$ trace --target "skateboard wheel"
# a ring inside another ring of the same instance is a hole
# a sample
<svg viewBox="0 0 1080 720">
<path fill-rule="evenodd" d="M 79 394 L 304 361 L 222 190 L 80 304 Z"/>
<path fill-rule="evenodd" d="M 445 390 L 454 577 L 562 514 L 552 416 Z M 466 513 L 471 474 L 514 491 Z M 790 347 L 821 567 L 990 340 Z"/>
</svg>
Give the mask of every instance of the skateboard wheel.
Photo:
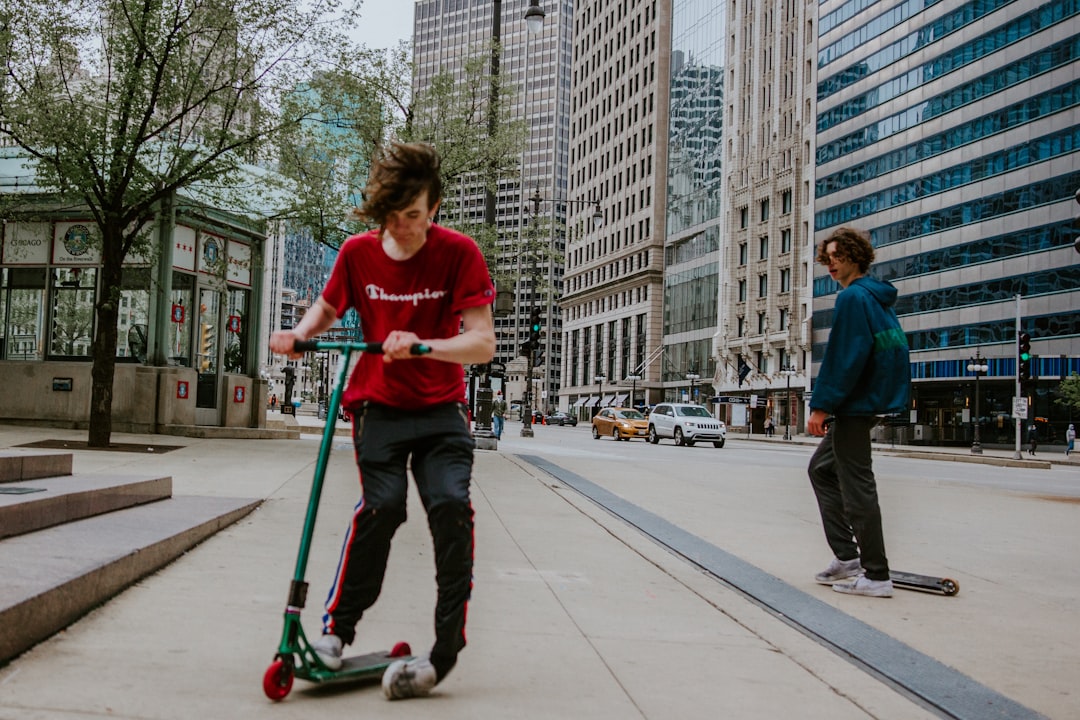
<svg viewBox="0 0 1080 720">
<path fill-rule="evenodd" d="M 279 701 L 287 696 L 293 686 L 294 675 L 292 667 L 279 658 L 271 664 L 264 675 L 263 682 L 264 692 L 269 699 Z"/>
<path fill-rule="evenodd" d="M 412 654 L 410 645 L 406 642 L 398 642 L 390 651 L 389 655 L 394 658 L 411 656 Z"/>
<path fill-rule="evenodd" d="M 942 592 L 949 597 L 957 594 L 959 590 L 958 583 L 954 580 L 948 578 L 944 578 L 941 583 Z"/>
</svg>

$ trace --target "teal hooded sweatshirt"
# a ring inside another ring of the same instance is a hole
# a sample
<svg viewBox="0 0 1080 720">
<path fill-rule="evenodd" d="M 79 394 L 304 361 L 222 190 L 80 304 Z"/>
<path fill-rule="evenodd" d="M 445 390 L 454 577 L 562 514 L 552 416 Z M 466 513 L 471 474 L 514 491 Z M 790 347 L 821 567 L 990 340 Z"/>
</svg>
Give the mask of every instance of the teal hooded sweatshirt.
<svg viewBox="0 0 1080 720">
<path fill-rule="evenodd" d="M 812 390 L 810 408 L 841 416 L 869 416 L 901 413 L 908 409 L 910 384 L 909 350 L 906 337 L 894 310 L 898 290 L 890 283 L 863 275 L 838 293 L 834 313 L 834 321 L 823 361 Z"/>
</svg>

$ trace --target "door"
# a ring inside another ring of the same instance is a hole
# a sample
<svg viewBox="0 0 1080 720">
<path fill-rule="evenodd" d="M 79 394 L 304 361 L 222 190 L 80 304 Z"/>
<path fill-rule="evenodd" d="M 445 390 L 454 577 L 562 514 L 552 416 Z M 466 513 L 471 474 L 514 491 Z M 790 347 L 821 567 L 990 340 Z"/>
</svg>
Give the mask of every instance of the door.
<svg viewBox="0 0 1080 720">
<path fill-rule="evenodd" d="M 220 345 L 222 292 L 207 288 L 199 288 L 199 311 L 194 341 L 196 346 L 193 354 L 198 375 L 196 394 L 196 425 L 221 426 L 219 381 L 221 369 Z"/>
</svg>

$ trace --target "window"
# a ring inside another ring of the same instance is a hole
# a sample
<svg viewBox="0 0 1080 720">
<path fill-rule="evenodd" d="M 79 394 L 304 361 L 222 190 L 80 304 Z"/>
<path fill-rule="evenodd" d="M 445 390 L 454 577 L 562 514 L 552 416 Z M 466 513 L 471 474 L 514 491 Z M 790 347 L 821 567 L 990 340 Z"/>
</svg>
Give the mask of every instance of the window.
<svg viewBox="0 0 1080 720">
<path fill-rule="evenodd" d="M 768 374 L 769 370 L 768 365 L 768 357 L 763 351 L 759 350 L 756 353 L 756 363 L 758 372 L 762 374 Z"/>
<path fill-rule="evenodd" d="M 785 268 L 780 270 L 780 292 L 786 293 L 791 291 L 791 268 Z"/>
<path fill-rule="evenodd" d="M 781 252 L 782 254 L 791 252 L 791 242 L 792 233 L 790 229 L 785 229 L 781 231 Z"/>
<path fill-rule="evenodd" d="M 52 272 L 52 299 L 49 356 L 66 357 L 90 357 L 95 316 L 94 307 L 97 268 L 54 268 Z"/>
<path fill-rule="evenodd" d="M 781 308 L 779 311 L 779 330 L 784 331 L 788 330 L 789 326 L 790 318 L 789 310 L 786 308 Z"/>
<path fill-rule="evenodd" d="M 760 217 L 760 221 L 763 222 L 767 221 L 769 218 L 769 199 L 765 198 L 759 202 Z"/>
<path fill-rule="evenodd" d="M 760 274 L 759 277 L 759 290 L 758 297 L 761 298 L 767 297 L 768 293 L 768 278 L 767 274 Z"/>
<path fill-rule="evenodd" d="M 768 236 L 762 236 L 759 240 L 759 259 L 763 260 L 768 258 L 769 252 L 769 240 Z"/>
<path fill-rule="evenodd" d="M 0 343 L 3 359 L 14 360 L 44 360 L 44 350 L 46 270 L 43 266 L 26 268 L 5 268 L 0 271 L 1 286 L 0 291 Z"/>
<path fill-rule="evenodd" d="M 757 332 L 760 334 L 765 334 L 767 331 L 767 325 L 766 314 L 763 312 L 759 312 L 757 320 Z"/>
<path fill-rule="evenodd" d="M 782 214 L 789 214 L 792 209 L 792 191 L 786 190 L 781 194 L 782 204 Z"/>
<path fill-rule="evenodd" d="M 747 282 L 744 278 L 738 281 L 738 302 L 745 302 L 747 293 Z"/>
<path fill-rule="evenodd" d="M 738 316 L 737 321 L 737 337 L 743 337 L 745 334 L 745 318 L 742 316 Z"/>
<path fill-rule="evenodd" d="M 748 252 L 747 243 L 740 243 L 738 251 L 739 255 L 739 260 L 738 264 L 741 266 L 747 265 L 748 256 Z"/>
<path fill-rule="evenodd" d="M 739 209 L 740 223 L 740 228 L 746 228 L 748 224 L 748 208 L 744 207 Z"/>
</svg>

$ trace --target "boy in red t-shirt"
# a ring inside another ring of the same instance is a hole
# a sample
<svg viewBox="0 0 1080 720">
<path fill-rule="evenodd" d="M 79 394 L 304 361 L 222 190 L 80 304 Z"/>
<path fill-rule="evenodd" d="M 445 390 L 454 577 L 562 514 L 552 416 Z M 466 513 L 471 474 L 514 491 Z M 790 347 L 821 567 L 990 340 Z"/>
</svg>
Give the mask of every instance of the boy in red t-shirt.
<svg viewBox="0 0 1080 720">
<path fill-rule="evenodd" d="M 343 405 L 354 415 L 353 434 L 363 493 L 346 536 L 337 574 L 327 599 L 322 636 L 312 647 L 331 670 L 342 666 L 342 646 L 354 641 L 356 624 L 380 593 L 393 534 L 406 517 L 407 463 L 411 467 L 433 538 L 438 594 L 435 616 L 435 642 L 428 656 L 391 664 L 383 678 L 383 689 L 390 700 L 426 694 L 448 674 L 465 644 L 466 609 L 472 587 L 473 513 L 469 493 L 474 447 L 465 402 L 463 364 L 490 363 L 496 349 L 491 308 L 495 293 L 483 256 L 472 238 L 432 223 L 442 197 L 439 156 L 431 146 L 417 143 L 390 145 L 373 164 L 361 213 L 380 228 L 348 239 L 342 247 L 325 289 L 295 328 L 272 333 L 270 351 L 295 358 L 294 341 L 309 339 L 327 330 L 351 307 L 360 313 L 364 340 L 382 343 L 383 355 L 362 354 L 344 392 Z M 417 342 L 430 347 L 430 353 L 415 357 L 409 350 Z"/>
</svg>

